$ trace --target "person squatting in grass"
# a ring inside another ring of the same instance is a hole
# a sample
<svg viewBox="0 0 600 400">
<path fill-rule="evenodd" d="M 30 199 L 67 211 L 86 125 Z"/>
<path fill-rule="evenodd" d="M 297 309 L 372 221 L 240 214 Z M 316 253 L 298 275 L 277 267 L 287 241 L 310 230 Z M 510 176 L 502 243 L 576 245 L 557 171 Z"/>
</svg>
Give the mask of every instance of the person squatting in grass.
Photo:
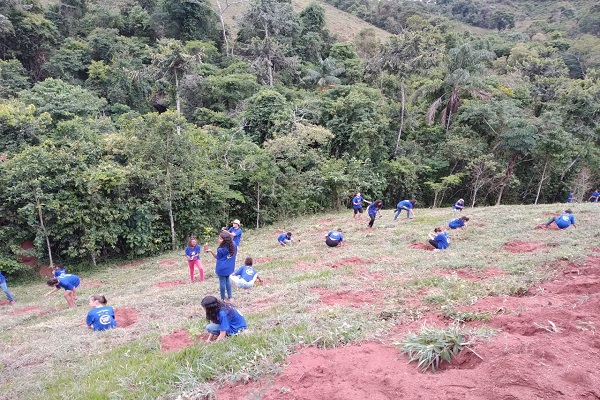
<svg viewBox="0 0 600 400">
<path fill-rule="evenodd" d="M 571 209 L 567 209 L 564 213 L 557 217 L 553 217 L 545 224 L 541 226 L 545 228 L 555 222 L 559 229 L 565 229 L 572 225 L 576 228 L 575 218 L 574 217 Z"/>
<path fill-rule="evenodd" d="M 600 192 L 597 190 L 595 190 L 591 195 L 589 199 L 590 202 L 599 202 L 600 196 Z"/>
<path fill-rule="evenodd" d="M 371 201 L 366 200 L 361 196 L 360 192 L 357 192 L 355 196 L 353 197 L 352 201 L 353 213 L 354 211 L 353 217 L 354 219 L 358 215 L 359 219 L 360 219 L 363 212 L 363 208 L 362 203 L 365 202 L 371 205 Z"/>
<path fill-rule="evenodd" d="M 59 264 L 53 267 L 53 276 L 57 278 L 58 277 L 66 274 L 67 273 L 66 269 L 63 264 Z"/>
<path fill-rule="evenodd" d="M 570 192 L 567 198 L 566 202 L 568 203 L 572 203 L 574 198 L 574 193 L 572 192 Z"/>
<path fill-rule="evenodd" d="M 453 206 L 453 212 L 458 211 L 462 212 L 462 211 L 464 208 L 464 199 L 460 198 Z"/>
<path fill-rule="evenodd" d="M 284 247 L 292 243 L 292 233 L 290 232 L 283 232 L 285 233 L 280 234 L 277 239 L 279 244 L 283 247 Z"/>
<path fill-rule="evenodd" d="M 448 248 L 450 244 L 449 241 L 449 237 L 447 233 L 440 227 L 436 227 L 433 232 L 429 233 L 429 243 L 436 249 L 440 249 L 440 250 Z"/>
<path fill-rule="evenodd" d="M 201 251 L 201 247 L 194 236 L 189 236 L 188 243 L 185 249 L 185 254 L 188 264 L 191 282 L 194 282 L 195 271 L 195 267 L 199 268 L 198 269 L 199 275 L 199 281 L 202 282 L 204 281 L 204 273 L 202 264 L 200 258 Z"/>
<path fill-rule="evenodd" d="M 381 215 L 380 211 L 383 205 L 383 202 L 380 198 L 369 205 L 367 209 L 367 212 L 370 218 L 368 225 L 369 228 L 372 228 L 376 217 L 378 214 Z"/>
<path fill-rule="evenodd" d="M 216 260 L 215 272 L 219 279 L 219 285 L 221 300 L 225 300 L 227 295 L 228 300 L 232 300 L 232 292 L 231 283 L 229 277 L 234 271 L 236 261 L 237 249 L 229 232 L 225 231 L 221 231 L 218 238 L 219 244 L 216 255 L 210 248 L 204 251 L 211 253 Z"/>
<path fill-rule="evenodd" d="M 242 236 L 243 231 L 240 227 L 240 220 L 236 219 L 232 221 L 232 226 L 226 231 L 229 232 L 233 239 L 234 244 L 238 247 L 240 246 L 240 243 Z"/>
<path fill-rule="evenodd" d="M 86 319 L 86 325 L 94 331 L 101 331 L 117 327 L 114 311 L 112 307 L 107 305 L 107 301 L 104 295 L 93 295 L 89 297 L 89 304 L 92 308 L 88 313 Z"/>
<path fill-rule="evenodd" d="M 4 292 L 7 298 L 7 299 L 11 305 L 15 303 L 14 297 L 13 296 L 9 290 L 7 286 L 7 284 L 5 276 L 0 272 L 0 286 Z"/>
<path fill-rule="evenodd" d="M 466 222 L 469 221 L 469 217 L 465 216 L 461 216 L 460 218 L 457 218 L 450 221 L 448 225 L 450 229 L 461 229 L 465 227 L 466 227 Z"/>
<path fill-rule="evenodd" d="M 343 241 L 342 228 L 338 228 L 338 229 L 334 231 L 330 231 L 325 237 L 326 238 L 325 243 L 330 247 L 334 247 L 341 246 L 343 245 Z"/>
<path fill-rule="evenodd" d="M 240 333 L 248 327 L 245 319 L 232 304 L 222 302 L 213 296 L 207 296 L 202 299 L 201 304 L 204 309 L 206 314 L 206 319 L 211 322 L 204 327 L 208 331 L 209 335 L 206 342 L 219 341 L 226 337 Z"/>
<path fill-rule="evenodd" d="M 253 264 L 253 260 L 251 257 L 247 257 L 244 262 L 244 265 L 239 268 L 235 273 L 230 276 L 230 280 L 239 288 L 248 289 L 253 287 L 256 281 L 262 283 L 261 279 L 258 276 L 258 272 L 254 269 Z"/>
<path fill-rule="evenodd" d="M 399 217 L 402 210 L 406 210 L 407 214 L 407 219 L 410 219 L 415 217 L 414 211 L 413 209 L 417 202 L 416 200 L 412 199 L 410 200 L 403 200 L 398 203 L 397 206 L 396 212 L 394 218 L 394 222 Z M 411 216 L 412 213 L 412 218 Z"/>
<path fill-rule="evenodd" d="M 51 291 L 45 294 L 46 297 L 59 290 L 62 288 L 65 290 L 64 296 L 70 308 L 74 308 L 74 303 L 77 298 L 76 288 L 80 285 L 80 278 L 76 275 L 70 274 L 66 274 L 58 277 L 51 278 L 47 282 L 47 286 L 56 286 Z"/>
</svg>

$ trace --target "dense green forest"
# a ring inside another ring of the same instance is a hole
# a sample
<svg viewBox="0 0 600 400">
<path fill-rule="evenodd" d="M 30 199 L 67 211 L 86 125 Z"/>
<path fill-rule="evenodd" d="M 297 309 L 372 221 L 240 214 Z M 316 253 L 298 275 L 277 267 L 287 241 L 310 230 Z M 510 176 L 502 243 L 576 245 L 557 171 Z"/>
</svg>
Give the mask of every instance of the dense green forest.
<svg viewBox="0 0 600 400">
<path fill-rule="evenodd" d="M 416 198 L 420 207 L 446 205 L 462 196 L 469 205 L 553 202 L 564 200 L 570 190 L 582 202 L 600 182 L 600 6 L 596 2 L 444 0 L 433 3 L 405 1 L 333 0 L 329 3 L 394 34 L 384 43 L 371 30 L 364 30 L 351 42 L 340 42 L 325 26 L 324 8 L 316 2 L 297 12 L 288 0 L 252 0 L 236 20 L 235 32 L 223 22 L 229 3 L 222 0 L 126 0 L 109 6 L 94 0 L 65 0 L 43 5 L 33 0 L 0 0 L 0 219 L 0 269 L 10 273 L 23 268 L 17 261 L 22 241 L 33 240 L 38 259 L 96 263 L 114 257 L 133 258 L 179 247 L 190 233 L 206 240 L 233 218 L 240 218 L 246 227 L 261 226 L 295 215 L 346 206 L 355 190 L 371 199 L 382 198 L 388 208 L 403 198 Z M 474 33 L 464 26 L 486 27 Z"/>
</svg>

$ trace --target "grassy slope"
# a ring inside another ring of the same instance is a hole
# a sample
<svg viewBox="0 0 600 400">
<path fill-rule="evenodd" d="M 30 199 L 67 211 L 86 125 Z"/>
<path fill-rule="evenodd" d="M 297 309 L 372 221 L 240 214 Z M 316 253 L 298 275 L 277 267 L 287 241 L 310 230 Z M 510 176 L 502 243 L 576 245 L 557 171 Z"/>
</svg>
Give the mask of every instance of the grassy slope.
<svg viewBox="0 0 600 400">
<path fill-rule="evenodd" d="M 408 244 L 415 241 L 424 242 L 431 227 L 443 224 L 453 217 L 448 209 L 417 209 L 417 220 L 392 222 L 392 210 L 385 210 L 372 231 L 365 229 L 366 220 L 352 221 L 350 211 L 299 218 L 280 228 L 293 231 L 296 241 L 292 247 L 282 248 L 275 244 L 277 229 L 273 227 L 245 231 L 238 261 L 248 256 L 263 260 L 256 265 L 267 284 L 248 291 L 235 290 L 235 304 L 249 320 L 250 333 L 213 345 L 198 344 L 181 351 L 166 354 L 160 352 L 160 336 L 182 329 L 194 334 L 201 333 L 205 323 L 198 303 L 203 296 L 218 293 L 218 281 L 213 273 L 214 261 L 203 258 L 208 277 L 206 282 L 161 289 L 155 286 L 158 282 L 189 279 L 181 251 L 150 259 L 133 268 L 112 268 L 80 274 L 85 282 L 101 281 L 105 284 L 98 288 L 81 288 L 77 308 L 68 311 L 61 295 L 45 298 L 41 296 L 49 289 L 43 284 L 10 287 L 18 302 L 15 309 L 38 306 L 44 309 L 33 313 L 11 314 L 7 306 L 0 307 L 0 399 L 41 398 L 97 399 L 111 398 L 173 398 L 182 393 L 198 396 L 212 393 L 214 389 L 208 382 L 264 377 L 279 371 L 285 356 L 299 345 L 311 343 L 325 348 L 381 336 L 402 318 L 418 318 L 424 312 L 447 312 L 458 305 L 471 304 L 488 295 L 512 295 L 523 292 L 533 284 L 550 278 L 557 272 L 540 266 L 558 259 L 581 262 L 595 242 L 597 215 L 600 209 L 597 204 L 574 204 L 579 229 L 560 231 L 531 229 L 548 219 L 545 213 L 561 211 L 564 204 L 539 206 L 492 207 L 467 210 L 472 219 L 467 231 L 451 232 L 452 244 L 448 251 L 436 252 L 409 249 Z M 103 333 L 90 333 L 82 323 L 88 308 L 86 298 L 93 293 L 104 293 L 115 308 L 130 307 L 139 310 L 140 320 L 130 327 Z M 315 289 L 360 292 L 373 303 L 362 307 L 346 306 L 322 307 Z M 465 281 L 453 275 L 443 277 L 435 274 L 462 268 L 481 270 L 498 267 L 506 274 L 478 282 Z M 502 245 L 513 240 L 540 242 L 550 245 L 542 251 L 514 254 L 502 250 Z M 348 246 L 331 250 L 324 245 L 322 237 L 329 229 L 343 226 Z M 174 266 L 161 268 L 158 262 L 167 259 L 182 260 Z M 416 298 L 426 303 L 426 309 L 407 306 Z M 35 314 L 60 309 L 42 317 Z M 361 259 L 362 265 L 351 265 Z"/>
</svg>

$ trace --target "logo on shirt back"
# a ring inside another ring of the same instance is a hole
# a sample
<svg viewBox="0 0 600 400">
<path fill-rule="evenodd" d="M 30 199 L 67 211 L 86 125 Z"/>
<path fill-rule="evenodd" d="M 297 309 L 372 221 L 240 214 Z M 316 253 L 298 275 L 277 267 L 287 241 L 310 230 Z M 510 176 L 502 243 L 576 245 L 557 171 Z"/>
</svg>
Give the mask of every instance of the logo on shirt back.
<svg viewBox="0 0 600 400">
<path fill-rule="evenodd" d="M 246 274 L 250 276 L 251 276 L 255 274 L 255 269 L 254 271 L 253 267 L 248 267 L 246 270 Z"/>
<path fill-rule="evenodd" d="M 111 323 L 111 319 L 110 315 L 102 315 L 99 319 L 100 324 L 105 325 L 107 325 Z"/>
</svg>

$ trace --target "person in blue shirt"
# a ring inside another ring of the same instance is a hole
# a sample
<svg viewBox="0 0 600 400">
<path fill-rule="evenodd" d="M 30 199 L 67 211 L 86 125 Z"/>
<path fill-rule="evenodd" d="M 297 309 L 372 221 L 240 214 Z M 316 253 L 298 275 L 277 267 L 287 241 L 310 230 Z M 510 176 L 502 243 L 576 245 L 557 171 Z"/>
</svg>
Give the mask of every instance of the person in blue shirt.
<svg viewBox="0 0 600 400">
<path fill-rule="evenodd" d="M 436 249 L 440 249 L 440 250 L 448 248 L 450 244 L 449 241 L 449 237 L 447 233 L 440 227 L 436 227 L 433 232 L 429 234 L 429 243 Z"/>
<path fill-rule="evenodd" d="M 6 279 L 2 273 L 0 271 L 0 287 L 4 292 L 7 298 L 7 299 L 11 305 L 15 303 L 14 297 L 8 289 Z"/>
<path fill-rule="evenodd" d="M 570 192 L 567 198 L 567 203 L 572 203 L 574 198 L 574 193 L 572 192 Z"/>
<path fill-rule="evenodd" d="M 338 229 L 334 231 L 330 231 L 325 237 L 326 238 L 325 243 L 330 247 L 335 247 L 343 245 L 343 241 L 342 228 L 338 228 Z"/>
<path fill-rule="evenodd" d="M 197 241 L 196 237 L 190 236 L 188 239 L 188 243 L 185 249 L 185 254 L 188 264 L 191 282 L 194 282 L 195 271 L 195 267 L 197 267 L 199 274 L 199 281 L 202 282 L 204 281 L 204 273 L 202 264 L 200 260 L 201 248 Z"/>
<path fill-rule="evenodd" d="M 247 257 L 244 262 L 244 265 L 239 268 L 235 273 L 230 276 L 230 280 L 239 288 L 248 289 L 253 287 L 256 281 L 262 283 L 261 279 L 258 277 L 258 273 L 253 266 L 253 260 L 251 257 Z"/>
<path fill-rule="evenodd" d="M 375 220 L 378 214 L 381 215 L 380 211 L 383 206 L 383 201 L 379 199 L 369 205 L 367 209 L 367 212 L 370 218 L 368 225 L 369 228 L 372 228 Z"/>
<path fill-rule="evenodd" d="M 94 331 L 101 331 L 113 328 L 115 328 L 117 325 L 113 308 L 107 305 L 107 301 L 104 295 L 92 295 L 89 299 L 89 304 L 92 308 L 88 313 L 86 319 L 86 325 Z"/>
<path fill-rule="evenodd" d="M 594 202 L 598 202 L 600 197 L 600 192 L 597 190 L 595 190 L 592 194 L 589 199 L 589 201 Z"/>
<path fill-rule="evenodd" d="M 247 327 L 246 321 L 242 314 L 231 304 L 225 303 L 212 296 L 207 296 L 202 299 L 201 304 L 204 309 L 206 314 L 206 318 L 210 323 L 204 328 L 208 331 L 209 335 L 205 342 L 219 341 L 229 336 L 235 335 L 244 331 Z"/>
<path fill-rule="evenodd" d="M 571 209 L 567 209 L 564 213 L 557 217 L 552 217 L 545 225 L 541 225 L 545 228 L 552 224 L 552 223 L 556 223 L 559 229 L 566 229 L 572 225 L 576 228 L 575 218 L 574 217 Z"/>
<path fill-rule="evenodd" d="M 240 246 L 240 242 L 242 237 L 242 230 L 240 227 L 240 220 L 236 219 L 232 221 L 232 226 L 227 230 L 230 234 L 232 236 L 234 244 L 238 247 Z"/>
<path fill-rule="evenodd" d="M 237 248 L 234 243 L 231 235 L 226 231 L 221 231 L 219 235 L 219 246 L 216 253 L 209 249 L 204 251 L 211 253 L 216 260 L 215 272 L 219 279 L 219 285 L 221 300 L 226 300 L 225 294 L 230 302 L 232 298 L 232 292 L 231 283 L 229 277 L 234 271 L 236 262 Z"/>
<path fill-rule="evenodd" d="M 283 232 L 285 233 L 280 234 L 277 239 L 279 244 L 283 247 L 284 247 L 292 243 L 292 233 L 290 232 Z"/>
<path fill-rule="evenodd" d="M 457 218 L 450 221 L 448 225 L 450 229 L 456 229 L 463 228 L 466 226 L 466 222 L 469 221 L 469 217 L 465 216 L 461 216 L 460 218 Z"/>
<path fill-rule="evenodd" d="M 398 203 L 394 219 L 395 221 L 399 217 L 402 210 L 406 210 L 407 214 L 407 219 L 410 219 L 415 217 L 414 211 L 413 209 L 417 202 L 416 200 L 412 199 L 410 200 L 403 200 Z"/>
<path fill-rule="evenodd" d="M 52 278 L 47 281 L 47 286 L 54 286 L 56 287 L 44 296 L 48 296 L 62 288 L 65 290 L 64 296 L 70 308 L 74 308 L 74 303 L 77 298 L 76 288 L 80 285 L 80 278 L 76 275 L 70 274 L 67 274 Z"/>
<path fill-rule="evenodd" d="M 354 213 L 353 217 L 354 219 L 358 215 L 359 219 L 360 219 L 363 212 L 363 208 L 362 205 L 363 202 L 370 204 L 372 203 L 370 201 L 366 200 L 362 197 L 360 192 L 357 192 L 355 196 L 353 197 L 352 201 L 352 205 Z"/>
<path fill-rule="evenodd" d="M 462 211 L 464 208 L 464 199 L 460 198 L 453 206 L 453 212 L 458 211 Z"/>
<path fill-rule="evenodd" d="M 54 277 L 58 277 L 67 273 L 66 268 L 61 264 L 60 264 L 53 267 L 53 275 Z"/>
</svg>

